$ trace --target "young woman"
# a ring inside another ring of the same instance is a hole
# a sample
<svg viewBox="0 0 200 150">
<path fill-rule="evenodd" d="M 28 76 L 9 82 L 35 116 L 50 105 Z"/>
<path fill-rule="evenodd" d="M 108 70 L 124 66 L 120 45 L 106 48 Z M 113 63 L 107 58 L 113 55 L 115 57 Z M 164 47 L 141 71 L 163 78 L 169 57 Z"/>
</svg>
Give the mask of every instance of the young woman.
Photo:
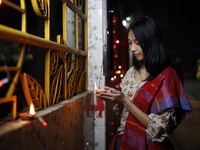
<svg viewBox="0 0 200 150">
<path fill-rule="evenodd" d="M 128 30 L 128 40 L 129 48 L 133 54 L 134 59 L 133 61 L 133 65 L 127 72 L 122 82 L 120 84 L 121 92 L 109 87 L 105 87 L 107 93 L 97 93 L 95 94 L 103 100 L 124 105 L 121 117 L 121 124 L 117 131 L 117 135 L 114 139 L 109 149 L 141 150 L 169 150 L 174 148 L 169 140 L 170 134 L 184 118 L 188 116 L 192 109 L 182 85 L 175 71 L 171 66 L 170 60 L 166 50 L 165 49 L 162 36 L 158 24 L 151 18 L 146 16 L 136 19 L 130 26 Z"/>
</svg>

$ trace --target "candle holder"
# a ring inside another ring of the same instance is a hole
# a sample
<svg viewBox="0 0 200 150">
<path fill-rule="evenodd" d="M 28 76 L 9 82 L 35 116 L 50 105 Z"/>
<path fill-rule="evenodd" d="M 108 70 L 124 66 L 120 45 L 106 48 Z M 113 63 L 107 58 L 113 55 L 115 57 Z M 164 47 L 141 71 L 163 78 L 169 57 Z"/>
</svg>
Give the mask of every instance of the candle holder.
<svg viewBox="0 0 200 150">
<path fill-rule="evenodd" d="M 30 120 L 34 119 L 35 115 L 36 114 L 30 114 L 26 112 L 22 112 L 24 113 L 20 113 L 20 116 L 22 120 Z"/>
<path fill-rule="evenodd" d="M 105 93 L 106 91 L 107 90 L 101 89 L 96 89 L 96 93 Z"/>
</svg>

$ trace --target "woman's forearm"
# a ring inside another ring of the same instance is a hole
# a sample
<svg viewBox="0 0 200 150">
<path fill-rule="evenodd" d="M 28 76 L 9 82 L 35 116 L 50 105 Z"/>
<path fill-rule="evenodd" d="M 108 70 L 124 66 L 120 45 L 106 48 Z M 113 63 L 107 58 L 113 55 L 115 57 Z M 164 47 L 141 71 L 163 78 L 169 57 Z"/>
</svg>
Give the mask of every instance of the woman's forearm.
<svg viewBox="0 0 200 150">
<path fill-rule="evenodd" d="M 142 111 L 134 104 L 129 100 L 127 100 L 123 102 L 123 104 L 131 113 L 142 125 L 147 128 L 150 121 L 150 120 L 147 114 L 146 114 Z"/>
</svg>

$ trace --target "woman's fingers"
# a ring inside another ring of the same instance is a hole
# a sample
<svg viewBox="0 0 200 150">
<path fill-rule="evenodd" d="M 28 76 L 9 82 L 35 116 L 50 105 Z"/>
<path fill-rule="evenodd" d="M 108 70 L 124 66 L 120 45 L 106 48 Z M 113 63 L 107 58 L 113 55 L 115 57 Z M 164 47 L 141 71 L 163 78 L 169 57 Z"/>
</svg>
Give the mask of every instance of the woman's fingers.
<svg viewBox="0 0 200 150">
<path fill-rule="evenodd" d="M 111 97 L 103 96 L 99 96 L 99 98 L 105 101 L 112 102 L 113 102 L 112 98 Z"/>
<path fill-rule="evenodd" d="M 98 96 L 101 97 L 109 97 L 107 98 L 112 97 L 115 95 L 111 93 L 106 92 L 108 93 L 99 93 Z"/>
<path fill-rule="evenodd" d="M 105 101 L 112 102 L 122 103 L 124 99 L 124 94 L 121 92 L 115 89 L 105 86 L 106 87 L 104 87 L 107 92 L 103 93 L 96 93 L 96 97 L 97 96 L 103 100 Z"/>
<path fill-rule="evenodd" d="M 118 93 L 119 91 L 113 88 L 106 86 L 104 86 L 105 90 L 106 90 L 112 93 Z"/>
</svg>

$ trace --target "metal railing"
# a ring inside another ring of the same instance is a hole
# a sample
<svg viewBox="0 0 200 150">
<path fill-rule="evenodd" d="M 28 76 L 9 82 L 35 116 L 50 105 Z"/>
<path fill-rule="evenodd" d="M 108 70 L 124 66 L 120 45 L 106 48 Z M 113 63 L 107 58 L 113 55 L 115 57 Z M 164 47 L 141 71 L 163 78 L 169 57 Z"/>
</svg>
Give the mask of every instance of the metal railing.
<svg viewBox="0 0 200 150">
<path fill-rule="evenodd" d="M 88 38 L 87 28 L 88 26 L 87 16 L 88 12 L 88 4 L 87 0 L 74 0 L 73 2 L 69 0 L 61 0 L 62 6 L 62 28 L 62 35 L 57 35 L 57 41 L 51 41 L 50 38 L 50 0 L 31 0 L 32 7 L 36 15 L 44 18 L 44 38 L 26 32 L 27 24 L 27 20 L 26 7 L 25 0 L 20 0 L 20 6 L 17 5 L 7 0 L 2 0 L 0 8 L 2 4 L 7 6 L 15 10 L 21 14 L 21 30 L 19 30 L 0 24 L 0 39 L 21 43 L 22 45 L 17 63 L 17 65 L 13 67 L 8 66 L 7 71 L 11 71 L 16 73 L 12 79 L 7 92 L 6 91 L 5 97 L 0 99 L 0 104 L 7 103 L 9 100 L 14 102 L 13 103 L 12 119 L 16 119 L 16 98 L 14 94 L 16 87 L 18 81 L 21 80 L 23 90 L 28 106 L 32 103 L 34 104 L 36 109 L 44 108 L 57 103 L 61 101 L 71 97 L 84 91 L 86 91 L 87 87 L 87 70 Z M 44 89 L 41 88 L 40 84 L 32 77 L 26 73 L 20 73 L 23 65 L 25 52 L 27 45 L 35 46 L 37 47 L 44 48 L 45 52 L 45 66 L 44 75 L 45 73 L 44 82 Z M 75 47 L 68 46 L 67 35 L 67 7 L 74 12 L 74 30 L 75 34 L 74 39 Z M 79 37 L 79 18 L 83 21 L 83 36 L 84 37 Z M 79 48 L 79 42 L 80 38 L 83 42 L 83 48 L 81 51 Z M 0 66 L 0 72 L 4 72 L 7 70 L 2 66 Z M 72 59 L 74 62 L 74 67 L 72 67 Z M 80 6 L 82 6 L 83 10 L 79 9 Z"/>
</svg>

